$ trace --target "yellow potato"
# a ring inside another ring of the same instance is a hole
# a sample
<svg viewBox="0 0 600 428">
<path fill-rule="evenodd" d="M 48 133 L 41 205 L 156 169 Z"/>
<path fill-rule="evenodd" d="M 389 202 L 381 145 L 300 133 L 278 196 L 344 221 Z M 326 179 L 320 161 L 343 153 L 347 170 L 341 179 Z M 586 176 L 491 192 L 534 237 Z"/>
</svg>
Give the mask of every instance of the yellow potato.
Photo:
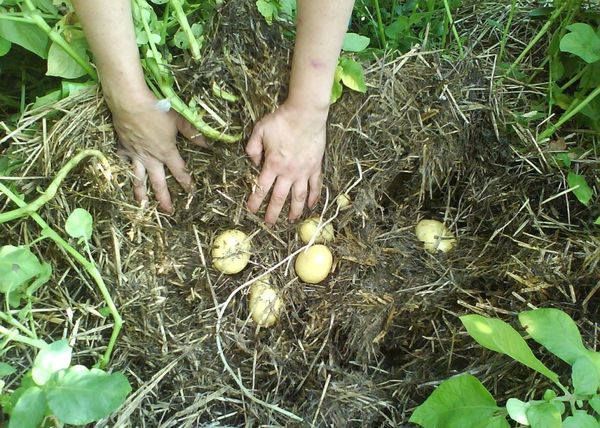
<svg viewBox="0 0 600 428">
<path fill-rule="evenodd" d="M 270 285 L 268 277 L 264 278 L 255 282 L 251 286 L 249 296 L 249 312 L 254 322 L 261 327 L 270 327 L 278 320 L 280 313 L 283 307 L 283 303 L 278 291 Z"/>
<path fill-rule="evenodd" d="M 349 196 L 345 193 L 341 193 L 336 199 L 337 204 L 340 208 L 342 210 L 346 208 L 351 205 L 351 200 Z"/>
<path fill-rule="evenodd" d="M 212 262 L 214 267 L 225 274 L 237 274 L 245 268 L 249 261 L 251 253 L 251 244 L 250 239 L 245 233 L 238 230 L 226 230 L 217 236 L 213 242 L 212 251 Z"/>
<path fill-rule="evenodd" d="M 320 218 L 318 217 L 312 217 L 305 220 L 299 225 L 298 230 L 298 235 L 301 241 L 306 244 L 316 235 L 319 226 Z M 334 240 L 334 229 L 332 224 L 328 223 L 326 226 L 322 227 L 315 239 L 314 243 L 326 243 Z"/>
<path fill-rule="evenodd" d="M 323 245 L 314 245 L 299 254 L 296 259 L 295 264 L 295 272 L 302 281 L 307 283 L 316 284 L 324 280 L 328 275 L 330 273 L 333 261 L 333 257 L 329 249 Z"/>
<path fill-rule="evenodd" d="M 457 241 L 451 231 L 441 222 L 434 220 L 422 220 L 416 225 L 415 232 L 417 237 L 424 245 L 425 250 L 434 253 L 441 251 L 445 253 L 451 250 L 455 246 Z"/>
</svg>

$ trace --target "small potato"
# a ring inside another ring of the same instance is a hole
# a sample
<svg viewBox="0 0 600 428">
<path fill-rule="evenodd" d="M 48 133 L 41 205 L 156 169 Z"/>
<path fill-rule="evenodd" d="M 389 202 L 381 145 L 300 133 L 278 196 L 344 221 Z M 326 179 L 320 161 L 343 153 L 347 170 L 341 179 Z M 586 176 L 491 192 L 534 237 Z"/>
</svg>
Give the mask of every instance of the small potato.
<svg viewBox="0 0 600 428">
<path fill-rule="evenodd" d="M 320 218 L 318 217 L 312 217 L 305 220 L 299 225 L 298 230 L 298 235 L 301 241 L 306 244 L 317 234 L 318 226 L 319 228 Z M 333 225 L 329 222 L 326 226 L 322 227 L 315 239 L 314 243 L 326 243 L 332 241 L 335 237 Z"/>
<path fill-rule="evenodd" d="M 212 262 L 214 267 L 225 274 L 237 274 L 245 268 L 249 261 L 251 253 L 251 245 L 250 238 L 244 232 L 237 230 L 226 230 L 217 236 L 213 242 L 212 251 Z"/>
<path fill-rule="evenodd" d="M 278 320 L 280 313 L 283 307 L 283 303 L 278 291 L 270 285 L 269 278 L 265 277 L 251 284 L 249 296 L 249 311 L 253 320 L 258 326 L 265 327 L 270 327 Z"/>
<path fill-rule="evenodd" d="M 330 250 L 325 245 L 314 245 L 299 254 L 296 259 L 295 264 L 295 271 L 299 278 L 304 282 L 312 284 L 317 284 L 324 280 L 328 275 L 330 273 L 333 261 L 333 257 Z"/>
<path fill-rule="evenodd" d="M 416 225 L 415 232 L 417 237 L 424 245 L 425 250 L 434 253 L 441 251 L 445 253 L 451 250 L 455 246 L 457 241 L 451 231 L 441 222 L 434 220 L 422 220 Z"/>
<path fill-rule="evenodd" d="M 345 193 L 341 193 L 336 199 L 337 204 L 341 210 L 345 209 L 351 205 L 351 200 L 349 196 Z"/>
</svg>

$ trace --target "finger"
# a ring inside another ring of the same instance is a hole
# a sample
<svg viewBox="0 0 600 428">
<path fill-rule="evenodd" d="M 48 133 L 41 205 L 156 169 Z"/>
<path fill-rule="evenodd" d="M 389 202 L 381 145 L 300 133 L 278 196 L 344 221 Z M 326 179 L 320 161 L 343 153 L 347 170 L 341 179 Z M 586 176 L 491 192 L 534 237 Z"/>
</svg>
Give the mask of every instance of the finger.
<svg viewBox="0 0 600 428">
<path fill-rule="evenodd" d="M 171 198 L 168 189 L 163 164 L 157 161 L 153 161 L 146 165 L 149 178 L 155 197 L 159 203 L 160 210 L 167 213 L 173 213 L 173 208 Z"/>
<path fill-rule="evenodd" d="M 321 193 L 322 185 L 322 175 L 319 171 L 319 173 L 315 174 L 310 177 L 309 182 L 310 189 L 308 201 L 308 207 L 311 208 L 315 205 L 319 198 Z"/>
<path fill-rule="evenodd" d="M 192 189 L 192 178 L 186 167 L 185 162 L 178 152 L 175 152 L 167 158 L 165 163 L 167 167 L 177 181 L 186 192 L 190 192 Z"/>
<path fill-rule="evenodd" d="M 179 132 L 186 138 L 193 143 L 203 147 L 208 147 L 207 141 L 201 133 L 187 120 L 181 116 L 179 116 L 177 122 L 177 127 Z"/>
<path fill-rule="evenodd" d="M 269 192 L 274 182 L 276 177 L 271 171 L 267 169 L 263 169 L 260 175 L 251 195 L 248 200 L 247 207 L 251 212 L 256 213 L 260 207 L 263 201 Z"/>
<path fill-rule="evenodd" d="M 146 181 L 146 170 L 142 162 L 138 159 L 132 159 L 132 167 L 134 176 L 133 187 L 134 196 L 137 201 L 145 208 L 148 203 L 148 199 Z"/>
<path fill-rule="evenodd" d="M 262 127 L 259 122 L 254 128 L 251 137 L 250 137 L 246 146 L 246 152 L 254 164 L 255 166 L 259 166 L 262 159 L 263 147 L 263 134 Z"/>
<path fill-rule="evenodd" d="M 301 216 L 306 202 L 308 192 L 307 189 L 307 181 L 300 181 L 295 183 L 292 187 L 292 196 L 290 209 L 288 217 L 289 220 L 293 221 Z"/>
<path fill-rule="evenodd" d="M 265 221 L 270 224 L 275 224 L 278 218 L 283 206 L 287 199 L 292 183 L 288 181 L 279 177 L 273 189 L 265 216 Z"/>
</svg>

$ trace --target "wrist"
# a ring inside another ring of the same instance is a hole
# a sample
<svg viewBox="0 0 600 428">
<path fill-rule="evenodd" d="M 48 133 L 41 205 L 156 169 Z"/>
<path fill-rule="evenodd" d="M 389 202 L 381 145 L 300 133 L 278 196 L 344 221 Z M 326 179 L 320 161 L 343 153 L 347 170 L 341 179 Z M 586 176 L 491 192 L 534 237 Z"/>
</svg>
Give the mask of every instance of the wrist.
<svg viewBox="0 0 600 428">
<path fill-rule="evenodd" d="M 147 86 L 145 84 L 141 85 L 121 86 L 123 85 L 105 85 L 103 82 L 102 86 L 103 94 L 106 102 L 109 108 L 113 113 L 118 112 L 132 112 L 139 111 L 140 107 L 146 105 L 155 103 L 157 99 Z"/>
<path fill-rule="evenodd" d="M 325 103 L 321 103 L 306 99 L 306 97 L 296 98 L 289 96 L 283 104 L 282 107 L 300 117 L 309 119 L 312 121 L 326 123 L 330 106 L 329 102 Z"/>
</svg>

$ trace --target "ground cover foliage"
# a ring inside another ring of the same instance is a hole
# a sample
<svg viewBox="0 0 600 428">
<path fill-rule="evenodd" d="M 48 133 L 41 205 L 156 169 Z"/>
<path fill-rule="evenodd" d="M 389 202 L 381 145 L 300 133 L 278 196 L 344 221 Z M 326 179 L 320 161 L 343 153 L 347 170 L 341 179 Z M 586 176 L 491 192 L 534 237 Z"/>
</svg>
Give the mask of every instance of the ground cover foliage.
<svg viewBox="0 0 600 428">
<path fill-rule="evenodd" d="M 371 38 L 371 47 L 347 57 L 363 61 L 366 94 L 346 91 L 331 109 L 323 198 L 315 211 L 334 223 L 338 236 L 332 247 L 336 260 L 334 273 L 322 285 L 301 284 L 291 270 L 289 255 L 299 248 L 294 226 L 284 223 L 270 229 L 243 207 L 257 173 L 245 157 L 242 144 L 215 143 L 203 152 L 182 141 L 181 148 L 198 186 L 189 196 L 170 183 L 178 203 L 173 218 L 136 207 L 132 199 L 127 165 L 116 157 L 111 119 L 98 90 L 84 91 L 50 106 L 28 111 L 15 126 L 5 126 L 2 141 L 11 143 L 11 156 L 25 162 L 10 174 L 24 179 L 8 181 L 28 200 L 34 199 L 39 188 L 46 188 L 63 163 L 85 148 L 99 149 L 110 157 L 111 179 L 94 161 L 82 162 L 38 213 L 60 232 L 76 207 L 91 212 L 95 229 L 88 245 L 125 323 L 109 367 L 124 372 L 134 390 L 120 410 L 96 426 L 192 427 L 197 426 L 408 426 L 411 414 L 445 378 L 465 372 L 480 379 L 500 404 L 511 397 L 540 398 L 550 383 L 514 362 L 476 346 L 457 317 L 467 314 L 494 315 L 516 326 L 518 312 L 543 307 L 562 308 L 578 323 L 585 345 L 596 347 L 600 237 L 593 223 L 598 216 L 598 158 L 593 134 L 570 121 L 549 143 L 538 138 L 548 125 L 538 113 L 552 113 L 538 103 L 547 99 L 548 80 L 540 68 L 546 46 L 539 42 L 518 64 L 518 73 L 538 74 L 538 79 L 527 83 L 514 74 L 500 80 L 499 49 L 508 69 L 545 22 L 503 3 L 448 3 L 464 52 L 440 50 L 453 40 L 444 2 L 420 2 L 412 7 L 433 7 L 448 39 L 427 43 L 426 26 L 413 22 L 416 46 L 399 46 L 399 55 L 369 56 L 381 36 L 375 14 L 370 34 L 355 20 L 350 28 Z M 291 52 L 290 27 L 286 18 L 267 24 L 253 2 L 226 2 L 219 8 L 199 65 L 185 55 L 174 58 L 174 84 L 182 98 L 218 112 L 205 119 L 239 128 L 248 136 L 253 123 L 284 99 Z M 104 351 L 113 326 L 93 281 L 51 243 L 43 241 L 32 247 L 37 256 L 54 267 L 50 285 L 37 290 L 33 319 L 40 338 L 68 338 L 75 346 L 74 361 L 91 366 Z M 209 263 L 210 244 L 216 232 L 233 226 L 255 234 L 252 266 L 233 277 L 219 276 Z M 287 310 L 275 328 L 258 331 L 248 318 L 245 283 L 273 267 L 272 280 L 281 289 Z M 414 235 L 414 226 L 421 217 L 443 220 L 458 236 L 458 248 L 444 256 L 425 253 Z M 2 244 L 25 245 L 40 234 L 32 220 L 2 223 Z M 7 391 L 15 389 L 35 354 L 28 347 L 6 347 L 3 359 L 17 368 L 17 375 L 5 377 Z M 582 176 L 592 192 L 586 206 L 569 188 L 569 172 Z M 536 355 L 568 384 L 569 376 L 558 361 L 534 348 Z M 386 41 L 402 28 L 380 3 Z M 350 208 L 338 212 L 333 199 L 344 191 L 353 199 Z M 239 97 L 235 104 L 213 95 L 213 83 Z M 512 14 L 513 25 L 507 34 L 503 25 Z"/>
</svg>

